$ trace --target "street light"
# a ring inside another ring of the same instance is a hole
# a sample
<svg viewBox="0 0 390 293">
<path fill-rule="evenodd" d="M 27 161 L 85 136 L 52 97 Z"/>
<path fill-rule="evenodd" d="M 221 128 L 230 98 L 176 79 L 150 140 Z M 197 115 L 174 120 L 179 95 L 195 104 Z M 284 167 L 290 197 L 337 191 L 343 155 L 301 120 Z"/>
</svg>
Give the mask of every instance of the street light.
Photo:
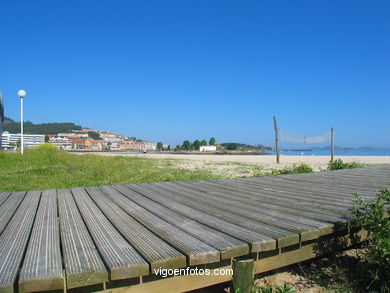
<svg viewBox="0 0 390 293">
<path fill-rule="evenodd" d="M 18 93 L 19 98 L 20 96 L 21 104 L 21 154 L 25 153 L 24 152 L 24 143 L 23 126 L 23 100 L 26 95 L 26 92 L 23 90 L 19 90 Z"/>
</svg>

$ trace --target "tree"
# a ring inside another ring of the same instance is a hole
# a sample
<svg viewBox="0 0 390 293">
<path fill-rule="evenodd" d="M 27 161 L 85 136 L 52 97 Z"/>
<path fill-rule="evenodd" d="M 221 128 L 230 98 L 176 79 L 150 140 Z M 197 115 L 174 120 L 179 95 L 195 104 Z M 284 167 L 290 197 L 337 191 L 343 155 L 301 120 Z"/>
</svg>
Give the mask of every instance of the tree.
<svg viewBox="0 0 390 293">
<path fill-rule="evenodd" d="M 179 145 L 178 144 L 175 148 L 175 150 L 181 150 L 181 146 Z"/>
<path fill-rule="evenodd" d="M 200 142 L 199 140 L 195 140 L 192 145 L 195 150 L 199 150 L 200 148 L 201 143 Z"/>
<path fill-rule="evenodd" d="M 171 150 L 171 146 L 169 144 L 167 150 Z"/>
<path fill-rule="evenodd" d="M 82 127 L 73 123 L 51 123 L 35 124 L 29 121 L 25 121 L 24 126 L 24 134 L 51 134 L 66 133 L 72 130 L 81 130 Z M 5 116 L 4 123 L 4 131 L 7 131 L 11 133 L 18 133 L 20 130 L 20 122 L 17 122 Z"/>
<path fill-rule="evenodd" d="M 212 137 L 211 139 L 210 137 L 209 144 L 210 146 L 213 145 L 217 144 L 216 143 L 216 141 L 214 137 Z"/>
<path fill-rule="evenodd" d="M 207 146 L 207 142 L 204 138 L 200 143 L 201 146 Z"/>
<path fill-rule="evenodd" d="M 100 134 L 98 132 L 92 131 L 88 131 L 88 136 L 93 139 L 96 140 L 100 140 L 101 138 Z"/>
<path fill-rule="evenodd" d="M 237 144 L 235 143 L 227 143 L 226 145 L 226 149 L 229 150 L 236 150 L 237 148 Z"/>
<path fill-rule="evenodd" d="M 182 149 L 183 148 L 185 150 L 190 150 L 191 148 L 191 144 L 189 140 L 187 140 L 183 141 Z"/>
<path fill-rule="evenodd" d="M 163 143 L 162 142 L 158 142 L 157 144 L 157 148 L 158 150 L 162 150 L 163 148 Z"/>
</svg>

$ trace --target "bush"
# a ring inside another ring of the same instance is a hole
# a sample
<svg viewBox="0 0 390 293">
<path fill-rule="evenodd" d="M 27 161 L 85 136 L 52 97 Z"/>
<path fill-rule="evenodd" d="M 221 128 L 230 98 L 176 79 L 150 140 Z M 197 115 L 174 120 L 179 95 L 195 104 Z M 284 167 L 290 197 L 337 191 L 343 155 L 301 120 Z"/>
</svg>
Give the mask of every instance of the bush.
<svg viewBox="0 0 390 293">
<path fill-rule="evenodd" d="M 298 165 L 294 165 L 293 169 L 293 173 L 309 173 L 313 172 L 313 170 L 311 166 L 307 164 L 301 163 L 303 164 Z"/>
<path fill-rule="evenodd" d="M 349 169 L 354 168 L 358 168 L 363 166 L 363 164 L 356 162 L 352 162 L 350 163 L 344 162 L 340 159 L 336 159 L 335 161 L 330 161 L 328 164 L 328 169 L 331 170 Z"/>
<path fill-rule="evenodd" d="M 290 285 L 286 283 L 282 286 L 284 287 L 277 286 L 259 287 L 258 288 L 254 282 L 252 289 L 251 287 L 251 293 L 294 293 L 296 292 L 291 285 Z M 235 289 L 234 293 L 240 293 L 242 292 L 241 288 L 236 288 L 238 289 Z"/>
<path fill-rule="evenodd" d="M 368 252 L 366 256 L 366 260 L 370 265 L 366 267 L 372 279 L 370 286 L 374 287 L 381 292 L 390 292 L 390 223 L 389 219 L 390 215 L 390 211 L 389 207 L 390 201 L 390 189 L 384 189 L 379 192 L 374 200 L 370 202 L 365 201 L 356 193 L 354 203 L 356 204 L 352 209 L 352 213 L 357 223 L 369 232 L 368 245 Z"/>
<path fill-rule="evenodd" d="M 255 293 L 294 293 L 296 292 L 289 284 L 285 283 L 283 287 L 275 286 L 275 287 L 259 288 L 259 290 Z"/>
<path fill-rule="evenodd" d="M 292 168 L 276 169 L 272 170 L 270 174 L 271 175 L 277 175 L 294 174 L 305 173 L 309 173 L 313 172 L 313 170 L 311 166 L 303 163 L 299 165 L 293 165 L 293 167 Z"/>
</svg>

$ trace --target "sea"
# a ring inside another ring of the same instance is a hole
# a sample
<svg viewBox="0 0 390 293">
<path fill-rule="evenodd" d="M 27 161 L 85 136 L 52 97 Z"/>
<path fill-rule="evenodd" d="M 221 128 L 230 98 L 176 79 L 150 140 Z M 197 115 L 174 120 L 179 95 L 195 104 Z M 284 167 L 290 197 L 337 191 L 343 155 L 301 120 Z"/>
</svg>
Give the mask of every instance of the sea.
<svg viewBox="0 0 390 293">
<path fill-rule="evenodd" d="M 335 156 L 390 156 L 390 149 L 374 148 L 335 148 Z M 323 148 L 313 149 L 291 149 L 281 150 L 281 155 L 295 155 L 293 156 L 299 155 L 306 156 L 310 155 L 315 156 L 325 156 L 330 155 L 330 149 Z M 269 152 L 268 155 L 275 155 L 275 152 Z"/>
</svg>

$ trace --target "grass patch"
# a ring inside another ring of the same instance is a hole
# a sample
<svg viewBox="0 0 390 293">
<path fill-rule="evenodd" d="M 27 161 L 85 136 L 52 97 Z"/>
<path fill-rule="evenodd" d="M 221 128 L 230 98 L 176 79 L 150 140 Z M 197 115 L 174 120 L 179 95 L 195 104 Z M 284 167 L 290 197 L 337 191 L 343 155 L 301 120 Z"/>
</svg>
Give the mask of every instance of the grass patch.
<svg viewBox="0 0 390 293">
<path fill-rule="evenodd" d="M 311 166 L 307 164 L 301 163 L 303 164 L 295 165 L 291 168 L 277 169 L 272 170 L 268 175 L 281 175 L 292 174 L 309 173 L 313 172 L 313 170 Z"/>
<path fill-rule="evenodd" d="M 255 177 L 270 175 L 293 174 L 312 172 L 312 168 L 306 164 L 295 165 L 289 168 L 269 170 L 258 164 L 235 162 L 205 162 L 174 159 L 160 159 L 124 156 L 107 156 L 83 154 L 73 154 L 58 149 L 48 144 L 25 150 L 25 154 L 0 152 L 0 191 L 38 190 L 76 187 L 155 182 L 168 181 L 179 181 L 225 179 Z"/>
<path fill-rule="evenodd" d="M 8 191 L 29 190 L 63 188 L 69 188 L 74 187 L 138 183 L 143 182 L 171 181 L 216 179 L 220 177 L 205 169 L 198 169 L 192 170 L 178 167 L 172 160 L 152 159 L 135 157 L 113 156 L 83 155 L 72 154 L 58 149 L 50 145 L 44 145 L 35 148 L 27 149 L 24 155 L 17 153 L 6 153 L 0 152 L 0 191 Z"/>
<path fill-rule="evenodd" d="M 336 159 L 335 161 L 330 161 L 328 164 L 328 169 L 330 170 L 334 170 L 347 169 L 364 167 L 366 165 L 356 162 L 352 162 L 350 163 L 344 162 L 340 159 Z"/>
</svg>

